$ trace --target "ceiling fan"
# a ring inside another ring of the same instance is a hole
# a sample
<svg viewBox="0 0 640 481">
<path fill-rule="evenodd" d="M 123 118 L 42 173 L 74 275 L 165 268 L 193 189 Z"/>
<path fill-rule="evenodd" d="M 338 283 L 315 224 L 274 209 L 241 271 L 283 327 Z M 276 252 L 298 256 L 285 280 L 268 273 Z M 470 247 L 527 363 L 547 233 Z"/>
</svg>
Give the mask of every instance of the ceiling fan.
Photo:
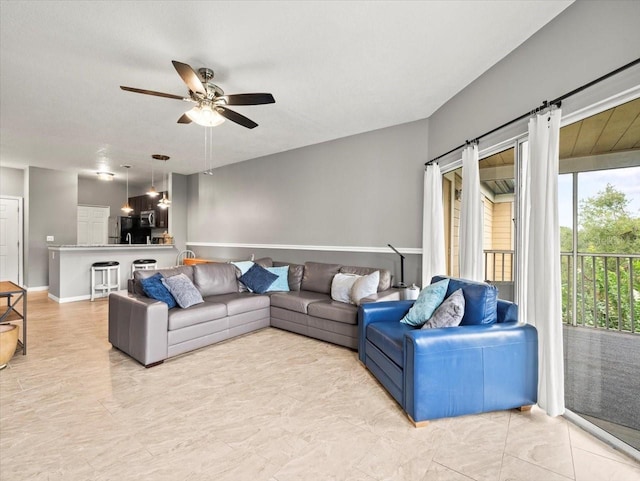
<svg viewBox="0 0 640 481">
<path fill-rule="evenodd" d="M 173 65 L 178 73 L 189 89 L 188 97 L 129 87 L 120 86 L 121 90 L 190 102 L 197 105 L 184 114 L 178 119 L 178 123 L 185 124 L 193 122 L 205 126 L 218 126 L 227 119 L 238 124 L 250 129 L 254 128 L 259 125 L 243 115 L 228 108 L 227 105 L 258 105 L 275 103 L 273 95 L 269 93 L 256 93 L 225 95 L 223 90 L 212 82 L 214 71 L 208 68 L 200 68 L 197 73 L 190 65 L 173 60 Z"/>
</svg>

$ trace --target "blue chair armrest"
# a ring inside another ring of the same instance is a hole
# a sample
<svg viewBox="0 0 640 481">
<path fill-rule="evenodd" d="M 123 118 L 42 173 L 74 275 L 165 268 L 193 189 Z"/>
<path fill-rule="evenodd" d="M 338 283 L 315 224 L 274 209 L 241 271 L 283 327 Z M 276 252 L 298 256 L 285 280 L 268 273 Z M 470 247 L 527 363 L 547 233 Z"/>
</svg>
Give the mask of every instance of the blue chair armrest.
<svg viewBox="0 0 640 481">
<path fill-rule="evenodd" d="M 365 363 L 365 352 L 366 330 L 367 325 L 374 322 L 389 321 L 400 321 L 409 310 L 415 301 L 413 300 L 407 300 L 403 301 L 393 301 L 369 303 L 361 305 L 358 311 L 358 317 L 359 357 L 362 362 Z"/>
<path fill-rule="evenodd" d="M 501 323 L 513 321 L 518 321 L 518 308 L 517 304 L 509 301 L 498 299 L 497 302 L 497 322 Z"/>
<path fill-rule="evenodd" d="M 489 325 L 476 325 L 451 328 L 417 330 L 406 332 L 404 340 L 404 409 L 415 422 L 459 415 L 511 408 L 535 403 L 537 398 L 537 330 L 532 326 L 519 324 L 513 321 Z"/>
</svg>

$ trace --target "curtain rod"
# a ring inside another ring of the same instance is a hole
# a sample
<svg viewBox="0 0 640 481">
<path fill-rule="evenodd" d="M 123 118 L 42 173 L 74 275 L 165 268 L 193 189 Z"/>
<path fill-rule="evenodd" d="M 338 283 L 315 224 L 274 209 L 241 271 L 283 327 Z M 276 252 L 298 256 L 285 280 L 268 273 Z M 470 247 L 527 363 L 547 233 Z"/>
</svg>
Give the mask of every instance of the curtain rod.
<svg viewBox="0 0 640 481">
<path fill-rule="evenodd" d="M 560 107 L 563 100 L 576 94 L 627 69 L 632 67 L 640 63 L 640 58 L 635 60 L 606 74 L 563 95 L 549 102 L 545 101 L 537 108 L 505 123 L 477 137 L 471 141 L 468 140 L 464 143 L 426 162 L 425 166 L 429 165 L 446 156 L 460 149 L 473 142 L 478 143 L 480 139 L 523 119 L 533 114 L 541 111 L 552 106 Z"/>
</svg>

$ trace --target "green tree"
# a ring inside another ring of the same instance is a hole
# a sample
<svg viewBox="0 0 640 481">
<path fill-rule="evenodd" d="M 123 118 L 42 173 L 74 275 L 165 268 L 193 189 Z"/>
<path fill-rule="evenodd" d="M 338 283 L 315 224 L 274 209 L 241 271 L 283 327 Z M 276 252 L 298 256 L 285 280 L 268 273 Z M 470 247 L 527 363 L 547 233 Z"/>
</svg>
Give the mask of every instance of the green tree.
<svg viewBox="0 0 640 481">
<path fill-rule="evenodd" d="M 631 309 L 636 320 L 640 318 L 640 300 L 637 294 L 640 290 L 640 259 L 621 256 L 607 257 L 595 255 L 579 257 L 578 271 L 579 281 L 577 288 L 578 304 L 577 321 L 587 325 L 627 330 L 631 330 Z M 624 193 L 608 183 L 604 190 L 580 202 L 578 240 L 578 252 L 585 254 L 640 254 L 640 217 L 631 213 L 628 209 L 630 202 Z M 563 307 L 566 314 L 565 322 L 571 322 L 573 315 L 570 311 L 570 259 L 562 265 L 563 275 Z M 561 251 L 571 252 L 571 228 L 561 228 Z M 633 307 L 630 302 L 631 288 L 634 294 Z"/>
<path fill-rule="evenodd" d="M 579 212 L 578 248 L 579 252 L 607 253 L 640 253 L 640 217 L 633 215 L 628 209 L 630 202 L 626 197 L 625 193 L 616 189 L 611 184 L 607 184 L 604 190 L 599 192 L 594 196 L 580 201 Z"/>
<path fill-rule="evenodd" d="M 573 248 L 573 230 L 568 227 L 560 226 L 560 248 L 561 252 L 571 252 Z"/>
</svg>

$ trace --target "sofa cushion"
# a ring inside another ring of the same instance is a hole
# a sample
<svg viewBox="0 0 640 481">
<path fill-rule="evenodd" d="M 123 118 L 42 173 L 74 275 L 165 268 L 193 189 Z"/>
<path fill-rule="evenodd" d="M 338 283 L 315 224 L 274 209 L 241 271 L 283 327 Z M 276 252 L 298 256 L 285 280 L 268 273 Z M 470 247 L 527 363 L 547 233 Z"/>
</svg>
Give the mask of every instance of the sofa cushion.
<svg viewBox="0 0 640 481">
<path fill-rule="evenodd" d="M 331 285 L 333 278 L 339 271 L 341 266 L 338 264 L 332 264 L 312 262 L 306 262 L 305 265 L 304 272 L 301 284 L 301 290 L 326 294 L 330 294 L 331 290 Z"/>
<path fill-rule="evenodd" d="M 270 296 L 271 302 L 271 306 L 280 308 L 305 314 L 307 314 L 309 304 L 314 303 L 314 302 L 330 300 L 330 298 L 327 294 L 305 291 L 292 291 L 285 293 L 275 293 Z"/>
<path fill-rule="evenodd" d="M 330 300 L 315 302 L 308 305 L 308 314 L 311 316 L 343 323 L 347 324 L 356 325 L 357 321 L 358 308 L 356 306 L 346 303 Z"/>
<path fill-rule="evenodd" d="M 346 274 L 353 274 L 363 276 L 371 274 L 375 271 L 379 271 L 380 278 L 379 283 L 377 287 L 377 293 L 388 289 L 391 287 L 392 277 L 391 272 L 387 269 L 372 268 L 366 267 L 348 266 L 344 266 L 340 268 L 340 272 Z"/>
<path fill-rule="evenodd" d="M 187 308 L 200 303 L 204 302 L 200 293 L 189 278 L 184 274 L 179 274 L 177 275 L 162 279 L 161 281 L 169 291 L 175 299 L 178 305 L 182 308 Z"/>
<path fill-rule="evenodd" d="M 249 293 L 233 293 L 205 297 L 205 301 L 212 303 L 226 304 L 227 310 L 227 315 L 232 316 L 243 313 L 270 307 L 270 301 L 268 296 Z"/>
<path fill-rule="evenodd" d="M 473 325 L 492 324 L 496 322 L 497 318 L 497 288 L 486 283 L 454 278 L 449 278 L 442 276 L 436 276 L 432 279 L 432 283 L 440 281 L 444 279 L 449 279 L 449 284 L 447 290 L 447 297 L 457 290 L 462 289 L 465 299 L 465 313 L 460 325 Z"/>
<path fill-rule="evenodd" d="M 377 287 L 379 283 L 379 271 L 374 271 L 373 273 L 359 277 L 353 285 L 351 293 L 351 302 L 354 304 L 359 306 L 361 304 L 361 300 L 377 293 Z"/>
<path fill-rule="evenodd" d="M 268 257 L 258 259 L 253 262 L 265 268 L 268 267 L 273 267 L 273 263 L 272 258 Z"/>
<path fill-rule="evenodd" d="M 193 265 L 193 273 L 194 283 L 202 295 L 204 297 L 235 292 L 238 292 L 238 287 L 236 275 L 236 268 L 233 264 L 219 263 L 205 263 Z"/>
<path fill-rule="evenodd" d="M 414 326 L 422 326 L 431 317 L 433 313 L 442 302 L 446 296 L 449 279 L 443 279 L 424 288 L 420 293 L 417 299 L 409 311 L 399 322 Z"/>
<path fill-rule="evenodd" d="M 266 270 L 278 276 L 278 277 L 269 287 L 266 292 L 286 292 L 290 291 L 288 280 L 288 275 L 289 265 L 273 267 L 267 267 Z"/>
<path fill-rule="evenodd" d="M 186 275 L 189 279 L 193 281 L 193 266 L 186 266 L 179 266 L 168 268 L 149 270 L 135 270 L 133 276 L 134 283 L 133 292 L 139 295 L 145 295 L 141 284 L 140 283 L 141 280 L 152 276 L 159 272 L 164 277 L 171 277 L 182 273 Z"/>
<path fill-rule="evenodd" d="M 404 367 L 403 344 L 404 334 L 413 331 L 415 327 L 400 323 L 396 322 L 375 322 L 367 325 L 366 338 L 370 342 L 386 355 L 397 365 L 402 368 Z"/>
<path fill-rule="evenodd" d="M 287 265 L 289 266 L 288 277 L 289 289 L 292 291 L 299 291 L 301 286 L 301 282 L 303 277 L 304 271 L 304 265 L 299 264 L 289 263 L 274 261 L 272 266 L 277 267 Z"/>
<path fill-rule="evenodd" d="M 331 288 L 331 298 L 335 301 L 351 304 L 352 300 L 351 296 L 351 292 L 354 284 L 361 276 L 353 274 L 346 274 L 338 273 L 333 277 Z"/>
<path fill-rule="evenodd" d="M 140 282 L 144 292 L 150 298 L 164 302 L 167 304 L 169 309 L 178 306 L 175 299 L 167 288 L 162 282 L 163 276 L 159 272 L 149 277 L 140 280 Z"/>
<path fill-rule="evenodd" d="M 431 317 L 422 327 L 422 329 L 455 327 L 459 325 L 464 315 L 465 301 L 464 296 L 461 289 L 458 289 L 442 302 L 442 303 L 436 310 Z"/>
<path fill-rule="evenodd" d="M 255 263 L 246 273 L 241 276 L 239 280 L 251 291 L 261 294 L 267 291 L 268 289 L 279 277 L 275 274 L 270 272 L 265 268 Z"/>
<path fill-rule="evenodd" d="M 217 319 L 223 318 L 227 316 L 227 308 L 225 304 L 221 304 L 208 302 L 204 302 L 185 309 L 173 309 L 169 311 L 168 318 L 168 327 L 169 331 L 183 328 Z"/>
</svg>

